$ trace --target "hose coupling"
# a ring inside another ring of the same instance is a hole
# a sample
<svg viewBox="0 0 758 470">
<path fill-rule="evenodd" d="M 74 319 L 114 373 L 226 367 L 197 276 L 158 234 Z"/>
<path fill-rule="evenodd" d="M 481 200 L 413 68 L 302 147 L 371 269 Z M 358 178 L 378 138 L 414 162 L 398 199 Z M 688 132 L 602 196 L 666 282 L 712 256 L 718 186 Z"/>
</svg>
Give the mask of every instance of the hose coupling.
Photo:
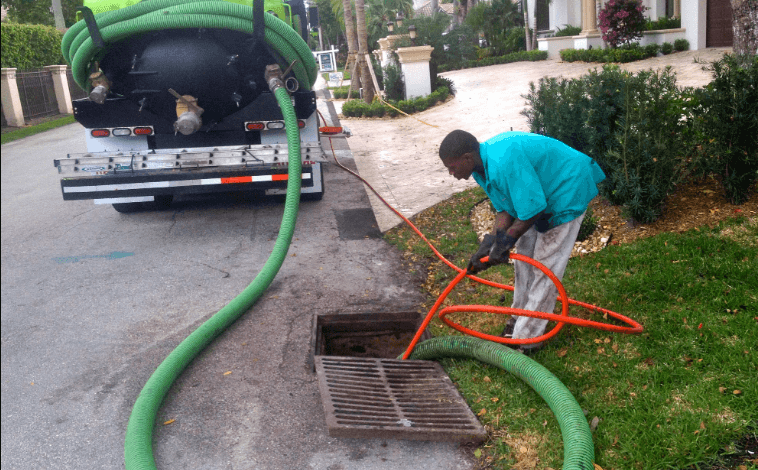
<svg viewBox="0 0 758 470">
<path fill-rule="evenodd" d="M 89 95 L 89 99 L 94 102 L 101 105 L 105 102 L 111 86 L 111 83 L 102 71 L 100 70 L 90 75 L 90 82 L 93 88 Z"/>
<path fill-rule="evenodd" d="M 281 69 L 278 64 L 274 64 L 266 66 L 264 74 L 264 78 L 271 92 L 275 92 L 276 90 L 285 86 L 283 79 L 283 74 Z"/>
<path fill-rule="evenodd" d="M 176 111 L 178 118 L 174 125 L 174 130 L 184 135 L 190 135 L 198 131 L 202 126 L 202 121 L 201 116 L 204 111 L 201 107 L 197 106 L 197 98 L 190 95 L 180 95 L 172 89 L 167 90 L 176 98 Z"/>
</svg>

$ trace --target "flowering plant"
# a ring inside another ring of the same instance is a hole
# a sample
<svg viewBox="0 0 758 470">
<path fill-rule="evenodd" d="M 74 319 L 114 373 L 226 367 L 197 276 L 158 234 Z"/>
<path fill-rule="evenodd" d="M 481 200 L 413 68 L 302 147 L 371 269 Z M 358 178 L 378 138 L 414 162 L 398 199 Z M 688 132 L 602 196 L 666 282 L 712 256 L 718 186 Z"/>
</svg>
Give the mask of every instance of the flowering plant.
<svg viewBox="0 0 758 470">
<path fill-rule="evenodd" d="M 600 11 L 598 17 L 599 25 L 604 41 L 614 48 L 642 37 L 642 32 L 645 28 L 646 21 L 643 13 L 648 8 L 643 6 L 641 0 L 609 0 Z"/>
</svg>

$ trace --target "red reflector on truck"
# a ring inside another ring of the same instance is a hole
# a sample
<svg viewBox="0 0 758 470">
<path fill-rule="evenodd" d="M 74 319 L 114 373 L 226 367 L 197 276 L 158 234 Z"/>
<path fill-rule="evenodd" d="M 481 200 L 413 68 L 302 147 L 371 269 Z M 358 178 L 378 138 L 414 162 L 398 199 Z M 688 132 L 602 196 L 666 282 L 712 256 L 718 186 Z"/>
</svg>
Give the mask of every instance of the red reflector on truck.
<svg viewBox="0 0 758 470">
<path fill-rule="evenodd" d="M 257 131 L 265 129 L 265 124 L 261 122 L 250 122 L 246 124 L 246 129 L 250 131 Z"/>
<path fill-rule="evenodd" d="M 154 130 L 150 127 L 134 127 L 133 131 L 135 135 L 152 135 L 153 131 Z"/>
<path fill-rule="evenodd" d="M 298 120 L 298 127 L 302 129 L 303 128 L 305 127 L 306 123 L 304 120 Z"/>
<path fill-rule="evenodd" d="M 91 131 L 91 135 L 94 137 L 106 137 L 110 136 L 110 131 L 107 129 L 95 129 Z"/>
<path fill-rule="evenodd" d="M 319 130 L 322 134 L 337 134 L 342 132 L 344 128 L 340 127 L 328 126 L 323 126 L 319 128 Z"/>
</svg>

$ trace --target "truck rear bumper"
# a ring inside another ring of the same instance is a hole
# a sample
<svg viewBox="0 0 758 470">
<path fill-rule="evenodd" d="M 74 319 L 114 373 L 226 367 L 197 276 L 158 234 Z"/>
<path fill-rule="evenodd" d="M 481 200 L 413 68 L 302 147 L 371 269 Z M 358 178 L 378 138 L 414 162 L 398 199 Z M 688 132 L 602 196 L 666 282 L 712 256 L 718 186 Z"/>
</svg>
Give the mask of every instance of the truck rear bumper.
<svg viewBox="0 0 758 470">
<path fill-rule="evenodd" d="M 288 182 L 287 167 L 278 167 L 262 168 L 223 169 L 174 170 L 127 172 L 123 175 L 115 174 L 61 179 L 61 187 L 64 200 L 75 200 L 94 199 L 100 204 L 112 203 L 152 201 L 155 196 L 254 190 L 264 190 L 275 194 L 285 190 Z M 318 193 L 323 191 L 320 162 L 310 162 L 302 167 L 301 193 Z"/>
</svg>

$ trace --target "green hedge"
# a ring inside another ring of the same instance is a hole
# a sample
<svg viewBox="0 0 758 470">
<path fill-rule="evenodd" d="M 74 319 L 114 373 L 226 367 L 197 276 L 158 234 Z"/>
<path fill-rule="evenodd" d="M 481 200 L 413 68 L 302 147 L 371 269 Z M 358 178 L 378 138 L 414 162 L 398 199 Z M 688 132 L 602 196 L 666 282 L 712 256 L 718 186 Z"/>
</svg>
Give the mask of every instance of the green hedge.
<svg viewBox="0 0 758 470">
<path fill-rule="evenodd" d="M 551 136 L 588 155 L 599 163 L 608 178 L 599 185 L 600 193 L 613 204 L 622 206 L 625 214 L 636 221 L 651 222 L 660 215 L 664 200 L 671 192 L 681 176 L 680 167 L 684 160 L 682 139 L 684 124 L 679 118 L 683 112 L 674 73 L 667 69 L 661 72 L 643 71 L 636 74 L 620 70 L 618 66 L 606 64 L 601 71 L 594 70 L 584 77 L 573 79 L 542 78 L 537 86 L 530 84 L 530 93 L 524 96 L 531 107 L 524 111 L 530 125 L 530 131 Z"/>
<path fill-rule="evenodd" d="M 447 71 L 495 65 L 523 61 L 532 61 L 547 60 L 547 52 L 535 50 L 533 51 L 520 51 L 498 57 L 487 57 L 480 59 L 467 61 L 457 66 L 453 65 L 445 64 L 440 65 L 438 69 L 440 73 Z"/>
<path fill-rule="evenodd" d="M 0 27 L 2 52 L 1 61 L 3 68 L 17 68 L 21 70 L 43 67 L 49 65 L 61 65 L 65 63 L 61 53 L 61 41 L 64 34 L 51 26 L 3 23 Z"/>
<path fill-rule="evenodd" d="M 565 49 L 560 51 L 560 56 L 563 61 L 568 62 L 582 61 L 587 62 L 610 63 L 625 63 L 644 59 L 656 56 L 659 49 L 657 45 L 641 47 L 636 43 L 631 46 L 618 48 L 596 49 Z"/>
<path fill-rule="evenodd" d="M 641 46 L 637 43 L 615 49 L 611 48 L 603 49 L 565 49 L 560 51 L 560 56 L 563 61 L 568 62 L 581 61 L 586 62 L 609 63 L 625 63 L 655 57 L 660 52 L 665 55 L 669 54 L 675 51 L 684 51 L 689 49 L 689 42 L 685 39 L 677 39 L 673 45 L 665 41 L 662 45 L 652 44 L 645 46 Z"/>
<path fill-rule="evenodd" d="M 714 175 L 722 181 L 726 197 L 736 204 L 746 202 L 758 185 L 758 80 L 758 57 L 740 58 L 728 54 L 709 66 L 715 80 L 703 88 L 678 88 L 674 75 L 668 68 L 660 72 L 642 71 L 635 74 L 620 70 L 618 65 L 604 65 L 602 71 L 593 70 L 587 75 L 576 79 L 542 78 L 537 85 L 530 83 L 530 92 L 525 96 L 529 107 L 523 111 L 533 132 L 551 136 L 588 155 L 599 163 L 608 178 L 599 185 L 600 193 L 613 204 L 622 205 L 625 214 L 636 221 L 649 222 L 660 216 L 665 199 L 682 179 Z"/>
<path fill-rule="evenodd" d="M 385 116 L 396 117 L 399 113 L 397 110 L 383 104 L 377 100 L 369 104 L 360 99 L 352 99 L 344 103 L 342 110 L 342 114 L 346 117 L 381 117 Z M 391 105 L 408 114 L 423 111 L 436 104 L 445 101 L 451 93 L 449 86 L 442 85 L 429 95 L 408 100 L 392 101 L 388 101 Z"/>
</svg>

